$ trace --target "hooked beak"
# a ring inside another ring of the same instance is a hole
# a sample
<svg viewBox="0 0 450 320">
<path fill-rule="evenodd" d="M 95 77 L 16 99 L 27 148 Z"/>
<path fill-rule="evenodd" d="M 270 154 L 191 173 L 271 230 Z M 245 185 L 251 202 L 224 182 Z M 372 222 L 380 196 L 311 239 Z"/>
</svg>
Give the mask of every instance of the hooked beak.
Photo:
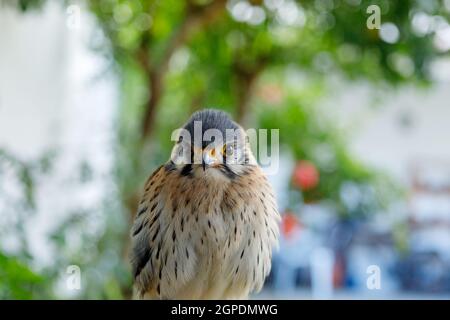
<svg viewBox="0 0 450 320">
<path fill-rule="evenodd" d="M 213 156 L 210 155 L 209 152 L 204 152 L 202 158 L 202 167 L 204 171 L 209 167 L 216 163 L 217 159 Z"/>
</svg>

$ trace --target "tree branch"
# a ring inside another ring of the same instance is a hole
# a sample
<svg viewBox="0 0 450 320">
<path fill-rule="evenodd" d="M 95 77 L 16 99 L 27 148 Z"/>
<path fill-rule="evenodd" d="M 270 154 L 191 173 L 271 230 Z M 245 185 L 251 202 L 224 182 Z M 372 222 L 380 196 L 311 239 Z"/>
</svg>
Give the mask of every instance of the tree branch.
<svg viewBox="0 0 450 320">
<path fill-rule="evenodd" d="M 148 44 L 143 48 L 146 54 L 144 60 L 140 59 L 143 67 L 147 74 L 148 83 L 150 92 L 150 98 L 147 104 L 143 119 L 142 130 L 142 138 L 147 139 L 151 136 L 154 125 L 157 107 L 162 97 L 164 90 L 164 77 L 167 71 L 170 59 L 179 47 L 186 43 L 189 39 L 198 29 L 214 22 L 225 10 L 226 0 L 216 0 L 205 6 L 201 6 L 188 2 L 185 17 L 178 28 L 169 41 L 161 60 L 156 66 L 151 66 L 148 53 Z"/>
<path fill-rule="evenodd" d="M 248 113 L 251 99 L 253 92 L 254 85 L 258 77 L 263 70 L 266 64 L 266 58 L 261 57 L 256 64 L 252 67 L 245 66 L 244 64 L 238 62 L 233 65 L 234 73 L 236 77 L 236 98 L 237 96 L 236 105 L 236 119 L 240 124 L 244 125 L 246 121 L 246 117 Z"/>
</svg>

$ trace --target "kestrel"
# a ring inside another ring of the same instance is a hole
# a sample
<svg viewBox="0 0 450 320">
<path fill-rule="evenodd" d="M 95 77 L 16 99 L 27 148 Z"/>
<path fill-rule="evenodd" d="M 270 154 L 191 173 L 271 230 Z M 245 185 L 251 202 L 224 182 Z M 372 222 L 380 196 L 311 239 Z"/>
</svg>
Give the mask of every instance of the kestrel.
<svg viewBox="0 0 450 320">
<path fill-rule="evenodd" d="M 246 299 L 250 293 L 261 289 L 271 267 L 272 249 L 277 246 L 279 216 L 273 191 L 265 175 L 252 154 L 245 131 L 224 112 L 208 109 L 194 113 L 179 134 L 168 162 L 157 169 L 147 180 L 131 233 L 132 240 L 131 261 L 136 298 L 145 299 Z"/>
</svg>

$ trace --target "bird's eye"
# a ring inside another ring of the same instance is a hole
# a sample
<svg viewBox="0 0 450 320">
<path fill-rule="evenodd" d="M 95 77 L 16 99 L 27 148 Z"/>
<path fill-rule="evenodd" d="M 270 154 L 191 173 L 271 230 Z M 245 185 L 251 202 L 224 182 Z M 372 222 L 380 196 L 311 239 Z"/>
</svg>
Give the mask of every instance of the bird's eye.
<svg viewBox="0 0 450 320">
<path fill-rule="evenodd" d="M 225 144 L 223 147 L 223 148 L 222 152 L 224 156 L 231 156 L 233 154 L 234 148 L 233 150 L 233 145 L 229 145 Z"/>
</svg>

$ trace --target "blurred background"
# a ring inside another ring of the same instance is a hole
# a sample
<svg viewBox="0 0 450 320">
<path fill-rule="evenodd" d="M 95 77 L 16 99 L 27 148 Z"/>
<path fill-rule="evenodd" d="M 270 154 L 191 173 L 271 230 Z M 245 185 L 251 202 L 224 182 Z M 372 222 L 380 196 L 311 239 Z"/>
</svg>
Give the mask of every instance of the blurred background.
<svg viewBox="0 0 450 320">
<path fill-rule="evenodd" d="M 282 216 L 280 249 L 274 257 L 272 271 L 262 292 L 252 298 L 325 299 L 409 299 L 450 298 L 450 0 L 388 0 L 149 0 L 133 1 L 111 0 L 74 1 L 38 0 L 0 0 L 0 299 L 127 299 L 131 297 L 131 275 L 127 260 L 130 224 L 136 211 L 139 192 L 149 174 L 170 156 L 172 130 L 181 126 L 194 111 L 207 107 L 224 109 L 246 128 L 280 129 L 280 168 L 269 177 L 275 187 Z M 78 290 L 66 285 L 74 264 L 81 272 L 81 286 Z"/>
</svg>

